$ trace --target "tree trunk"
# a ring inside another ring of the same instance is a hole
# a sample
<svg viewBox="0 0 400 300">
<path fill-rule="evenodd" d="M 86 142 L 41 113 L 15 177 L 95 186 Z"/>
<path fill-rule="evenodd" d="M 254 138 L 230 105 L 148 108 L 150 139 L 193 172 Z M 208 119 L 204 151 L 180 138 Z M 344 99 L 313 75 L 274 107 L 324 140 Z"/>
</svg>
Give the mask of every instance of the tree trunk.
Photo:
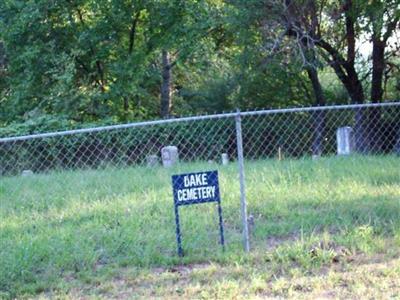
<svg viewBox="0 0 400 300">
<path fill-rule="evenodd" d="M 357 108 L 355 111 L 355 120 L 354 131 L 355 145 L 355 149 L 358 153 L 365 154 L 369 152 L 371 147 L 370 142 L 371 142 L 368 123 L 369 118 L 368 109 L 362 108 Z M 365 98 L 363 88 L 361 83 L 356 73 L 350 73 L 349 83 L 352 88 L 348 90 L 353 104 L 362 104 Z"/>
<path fill-rule="evenodd" d="M 122 115 L 124 119 L 124 121 L 127 121 L 128 119 L 130 105 L 129 104 L 129 100 L 128 96 L 123 96 L 123 113 Z"/>
<path fill-rule="evenodd" d="M 382 41 L 377 38 L 373 38 L 373 46 L 372 59 L 373 67 L 372 72 L 371 95 L 371 101 L 374 103 L 378 103 L 382 101 L 383 91 L 382 82 L 383 84 L 383 77 L 385 65 L 385 59 L 384 55 L 386 46 L 384 41 Z"/>
<path fill-rule="evenodd" d="M 385 64 L 385 59 L 384 55 L 385 51 L 386 43 L 378 37 L 374 36 L 372 40 L 373 40 L 373 44 L 372 61 L 373 66 L 372 71 L 371 94 L 371 101 L 374 103 L 378 103 L 382 102 L 383 98 L 383 80 Z M 368 132 L 369 138 L 371 142 L 371 150 L 376 153 L 380 150 L 382 142 L 381 129 L 381 121 L 380 123 L 381 116 L 380 107 L 374 107 L 369 110 L 368 117 Z"/>
<path fill-rule="evenodd" d="M 321 156 L 323 152 L 323 138 L 325 127 L 325 111 L 315 111 L 312 113 L 313 123 L 313 128 L 314 134 L 312 146 L 312 156 Z M 323 94 L 322 88 L 318 76 L 318 71 L 312 67 L 308 67 L 307 72 L 308 76 L 312 84 L 315 98 L 315 104 L 318 106 L 325 106 L 325 100 Z"/>
<path fill-rule="evenodd" d="M 355 66 L 356 48 L 356 34 L 355 25 L 356 19 L 354 15 L 353 8 L 354 4 L 352 0 L 347 0 L 344 2 L 345 14 L 345 21 L 346 31 L 345 36 L 347 44 L 347 59 L 344 59 L 339 52 L 339 51 L 324 41 L 319 41 L 317 44 L 323 48 L 332 56 L 332 60 L 327 62 L 330 63 L 338 77 L 346 89 L 350 97 L 353 104 L 360 104 L 364 103 L 365 97 L 364 91 Z M 354 130 L 356 151 L 360 153 L 367 153 L 370 149 L 370 137 L 368 133 L 368 117 L 367 110 L 363 109 L 355 109 L 355 121 Z"/>
<path fill-rule="evenodd" d="M 355 138 L 355 150 L 359 153 L 369 153 L 371 146 L 371 138 L 369 132 L 369 117 L 368 110 L 363 108 L 356 108 L 355 111 L 354 138 Z M 337 73 L 339 78 L 342 82 L 346 89 L 353 104 L 360 104 L 364 103 L 365 97 L 362 84 L 358 77 L 354 64 L 346 65 L 347 76 L 343 77 L 339 76 L 338 71 Z"/>
<path fill-rule="evenodd" d="M 355 147 L 357 152 L 363 154 L 368 154 L 370 150 L 370 139 L 368 121 L 368 110 L 364 108 L 357 108 L 355 111 L 355 126 L 354 131 L 355 143 Z"/>
<path fill-rule="evenodd" d="M 161 111 L 160 113 L 162 118 L 168 118 L 170 115 L 172 102 L 171 104 L 171 85 L 172 77 L 170 57 L 169 52 L 163 49 L 162 54 L 162 74 L 161 97 Z"/>
<path fill-rule="evenodd" d="M 355 150 L 359 153 L 365 154 L 369 152 L 371 147 L 370 143 L 371 141 L 369 131 L 368 120 L 369 118 L 367 109 L 359 108 L 355 111 L 354 137 L 355 139 Z M 365 96 L 362 84 L 358 76 L 357 72 L 355 68 L 355 64 L 354 59 L 349 60 L 347 63 L 346 69 L 347 73 L 346 84 L 344 84 L 349 94 L 352 103 L 356 104 L 360 104 L 364 103 Z M 351 57 L 354 56 L 351 54 L 347 54 Z"/>
</svg>

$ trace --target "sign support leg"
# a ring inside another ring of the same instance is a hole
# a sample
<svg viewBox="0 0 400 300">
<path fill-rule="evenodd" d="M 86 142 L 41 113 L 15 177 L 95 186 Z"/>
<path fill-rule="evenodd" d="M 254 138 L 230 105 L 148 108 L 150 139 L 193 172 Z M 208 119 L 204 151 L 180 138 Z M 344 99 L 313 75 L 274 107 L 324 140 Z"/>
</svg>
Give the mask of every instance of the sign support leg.
<svg viewBox="0 0 400 300">
<path fill-rule="evenodd" d="M 221 244 L 223 248 L 223 252 L 225 249 L 224 232 L 223 226 L 222 211 L 221 203 L 222 202 L 218 201 L 218 210 L 219 218 L 220 234 Z"/>
<path fill-rule="evenodd" d="M 176 231 L 176 236 L 178 248 L 178 255 L 179 257 L 183 257 L 183 252 L 181 240 L 180 222 L 179 217 L 179 209 L 177 204 L 175 203 L 174 207 L 175 209 L 175 213 Z"/>
</svg>

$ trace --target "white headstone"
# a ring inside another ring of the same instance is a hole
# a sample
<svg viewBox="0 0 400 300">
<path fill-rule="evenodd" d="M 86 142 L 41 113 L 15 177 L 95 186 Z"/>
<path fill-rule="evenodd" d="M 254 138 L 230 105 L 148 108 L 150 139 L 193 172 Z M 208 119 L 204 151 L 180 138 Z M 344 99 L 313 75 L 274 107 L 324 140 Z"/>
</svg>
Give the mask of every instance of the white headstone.
<svg viewBox="0 0 400 300">
<path fill-rule="evenodd" d="M 162 162 L 164 167 L 170 167 L 174 165 L 179 161 L 178 148 L 175 146 L 166 146 L 161 149 Z"/>
<path fill-rule="evenodd" d="M 338 155 L 348 155 L 352 153 L 354 149 L 354 137 L 353 130 L 351 127 L 347 126 L 345 127 L 341 127 L 337 129 L 337 151 Z"/>
<path fill-rule="evenodd" d="M 396 143 L 394 147 L 394 150 L 397 155 L 400 155 L 400 133 L 399 131 Z"/>
<path fill-rule="evenodd" d="M 228 165 L 229 163 L 229 158 L 227 153 L 222 153 L 221 155 L 221 159 L 222 165 Z"/>
<path fill-rule="evenodd" d="M 157 155 L 149 155 L 147 156 L 146 157 L 146 163 L 148 167 L 154 167 L 158 165 L 159 164 L 159 160 Z"/>
<path fill-rule="evenodd" d="M 23 170 L 21 174 L 21 176 L 25 177 L 32 176 L 34 174 L 32 170 Z"/>
</svg>

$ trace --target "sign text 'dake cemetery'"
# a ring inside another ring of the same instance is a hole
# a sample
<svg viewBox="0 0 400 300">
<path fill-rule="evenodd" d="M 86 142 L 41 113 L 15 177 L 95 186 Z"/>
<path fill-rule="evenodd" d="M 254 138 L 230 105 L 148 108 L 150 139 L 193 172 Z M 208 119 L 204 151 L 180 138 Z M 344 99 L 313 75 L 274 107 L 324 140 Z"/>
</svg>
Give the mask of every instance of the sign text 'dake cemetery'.
<svg viewBox="0 0 400 300">
<path fill-rule="evenodd" d="M 172 176 L 173 189 L 174 195 L 174 200 L 177 205 L 185 205 L 190 204 L 212 202 L 216 202 L 220 201 L 220 198 L 218 182 L 218 175 L 217 171 L 210 171 L 206 172 L 185 174 L 176 175 Z"/>
</svg>

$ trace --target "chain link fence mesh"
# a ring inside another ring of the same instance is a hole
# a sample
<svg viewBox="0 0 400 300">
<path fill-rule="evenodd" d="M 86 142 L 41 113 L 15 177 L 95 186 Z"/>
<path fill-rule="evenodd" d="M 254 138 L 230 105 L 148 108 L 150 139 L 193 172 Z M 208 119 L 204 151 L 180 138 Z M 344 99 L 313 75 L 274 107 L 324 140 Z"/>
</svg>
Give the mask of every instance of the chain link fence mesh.
<svg viewBox="0 0 400 300">
<path fill-rule="evenodd" d="M 242 117 L 244 155 L 246 165 L 246 192 L 249 218 L 251 222 L 250 230 L 252 247 L 273 248 L 282 243 L 325 234 L 346 236 L 352 228 L 371 227 L 378 231 L 393 233 L 399 226 L 400 200 L 400 108 L 398 104 L 387 106 L 367 106 L 301 109 L 292 111 L 264 112 L 250 112 Z"/>
<path fill-rule="evenodd" d="M 27 243 L 18 241 L 19 237 L 36 238 L 45 236 L 51 240 L 44 243 L 34 240 L 32 247 L 47 245 L 48 258 L 57 253 L 70 253 L 67 260 L 71 264 L 89 260 L 82 256 L 81 249 L 88 249 L 91 262 L 110 263 L 116 255 L 132 263 L 144 265 L 175 259 L 176 253 L 175 224 L 171 178 L 173 174 L 193 172 L 200 170 L 219 170 L 220 185 L 228 188 L 221 190 L 225 235 L 230 248 L 240 248 L 241 229 L 238 197 L 237 169 L 234 162 L 226 166 L 221 164 L 221 154 L 226 153 L 233 160 L 236 154 L 235 120 L 231 118 L 222 118 L 147 122 L 121 128 L 98 129 L 4 140 L 0 144 L 0 166 L 2 175 L 0 179 L 1 215 L 4 220 L 13 215 L 21 216 L 13 229 L 5 221 L 0 264 L 5 267 L 15 260 L 8 256 L 23 256 L 34 249 L 25 249 Z M 220 242 L 217 202 L 180 207 L 182 239 L 185 254 L 202 257 L 210 256 L 223 251 Z M 175 145 L 179 152 L 179 163 L 169 168 L 163 167 L 162 148 Z M 17 264 L 9 266 L 10 274 L 17 269 Z"/>
<path fill-rule="evenodd" d="M 1 235 L 0 264 L 10 279 L 25 265 L 25 280 L 35 276 L 35 271 L 30 269 L 33 264 L 45 273 L 47 268 L 78 270 L 113 262 L 118 258 L 119 263 L 144 265 L 173 262 L 176 258 L 175 224 L 171 180 L 172 174 L 213 170 L 218 170 L 227 251 L 241 250 L 243 225 L 241 220 L 237 136 L 237 126 L 241 125 L 248 209 L 247 223 L 249 227 L 251 248 L 262 249 L 298 234 L 310 234 L 325 230 L 332 231 L 343 228 L 344 215 L 352 214 L 355 225 L 380 219 L 391 220 L 399 216 L 380 215 L 379 201 L 391 201 L 400 197 L 400 104 L 395 104 L 368 105 L 236 113 L 141 123 L 128 125 L 34 136 L 0 139 L 0 213 Z M 209 258 L 222 253 L 220 246 L 217 207 L 215 203 L 181 207 L 181 226 L 183 247 L 187 256 Z M 172 145 L 178 148 L 180 162 L 170 168 L 163 167 L 161 148 Z M 63 256 L 63 266 L 53 264 L 52 256 Z M 228 166 L 221 163 L 221 154 L 227 154 L 230 160 Z M 370 203 L 368 212 L 356 205 L 363 201 Z M 342 140 L 341 150 L 349 154 L 338 156 L 338 138 Z M 399 212 L 398 201 L 393 204 L 393 213 Z M 35 257 L 36 248 L 41 248 L 42 257 Z M 346 200 L 346 195 L 355 197 L 352 202 Z M 332 206 L 342 207 L 332 213 Z M 241 117 L 241 124 L 237 122 L 239 113 Z"/>
</svg>

